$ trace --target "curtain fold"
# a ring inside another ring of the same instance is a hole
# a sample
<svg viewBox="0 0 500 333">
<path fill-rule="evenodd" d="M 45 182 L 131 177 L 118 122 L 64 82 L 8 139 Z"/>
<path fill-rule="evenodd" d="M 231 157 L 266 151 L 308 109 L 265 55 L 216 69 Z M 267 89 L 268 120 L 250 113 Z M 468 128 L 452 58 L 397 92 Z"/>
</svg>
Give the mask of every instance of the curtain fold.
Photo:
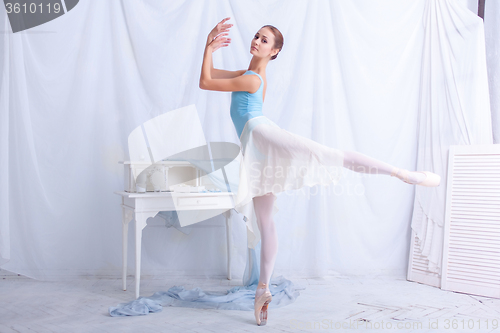
<svg viewBox="0 0 500 333">
<path fill-rule="evenodd" d="M 0 174 L 0 261 L 0 265 L 10 260 L 10 251 L 11 247 L 10 240 L 10 203 L 9 186 L 10 188 L 9 175 L 10 171 L 9 164 L 9 151 L 10 121 L 9 113 L 10 93 L 10 77 L 9 64 L 10 60 L 9 53 L 9 41 L 8 34 L 0 34 L 0 51 L 2 55 L 0 63 L 2 76 L 0 82 Z M 8 21 L 4 15 L 0 20 L 0 26 L 2 26 L 4 31 L 9 31 Z"/>
<path fill-rule="evenodd" d="M 500 1 L 485 1 L 484 27 L 485 33 L 486 55 L 490 99 L 492 116 L 493 140 L 494 144 L 500 144 L 500 70 Z"/>
</svg>

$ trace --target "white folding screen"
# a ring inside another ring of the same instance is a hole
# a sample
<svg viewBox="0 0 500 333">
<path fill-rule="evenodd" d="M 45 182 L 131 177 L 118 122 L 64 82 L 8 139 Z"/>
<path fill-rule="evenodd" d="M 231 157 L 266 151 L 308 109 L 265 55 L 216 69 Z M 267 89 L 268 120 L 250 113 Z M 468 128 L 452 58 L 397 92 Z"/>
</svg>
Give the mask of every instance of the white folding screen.
<svg viewBox="0 0 500 333">
<path fill-rule="evenodd" d="M 443 261 L 441 285 L 441 289 L 500 298 L 500 144 L 494 145 L 463 145 L 450 147 L 443 252 Z"/>
</svg>

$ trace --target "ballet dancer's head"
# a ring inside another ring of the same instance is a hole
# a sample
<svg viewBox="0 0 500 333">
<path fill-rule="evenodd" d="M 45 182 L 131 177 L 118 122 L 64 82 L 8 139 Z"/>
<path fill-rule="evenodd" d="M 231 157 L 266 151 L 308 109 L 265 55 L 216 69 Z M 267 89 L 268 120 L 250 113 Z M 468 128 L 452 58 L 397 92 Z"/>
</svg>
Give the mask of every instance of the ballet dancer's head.
<svg viewBox="0 0 500 333">
<path fill-rule="evenodd" d="M 255 34 L 253 39 L 251 43 L 251 48 L 250 52 L 252 55 L 264 58 L 268 58 L 268 60 L 275 60 L 282 48 L 284 43 L 284 39 L 280 31 L 275 27 L 271 25 L 265 25 Z"/>
</svg>

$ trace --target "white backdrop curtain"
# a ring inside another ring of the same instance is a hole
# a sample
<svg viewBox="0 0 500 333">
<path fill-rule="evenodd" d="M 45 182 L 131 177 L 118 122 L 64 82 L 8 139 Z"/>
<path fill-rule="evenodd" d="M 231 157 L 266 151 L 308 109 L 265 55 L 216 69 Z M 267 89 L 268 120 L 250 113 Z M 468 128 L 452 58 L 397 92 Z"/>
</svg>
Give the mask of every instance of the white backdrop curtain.
<svg viewBox="0 0 500 333">
<path fill-rule="evenodd" d="M 418 118 L 417 170 L 435 169 L 441 175 L 443 185 L 447 182 L 449 145 L 463 145 L 492 144 L 493 140 L 489 98 L 483 21 L 477 15 L 469 15 L 470 11 L 457 5 L 452 1 L 427 2 L 423 20 L 424 30 L 424 39 L 421 64 L 421 74 Z M 419 239 L 422 255 L 428 259 L 427 270 L 441 275 L 446 196 L 446 186 L 435 188 L 427 188 L 419 186 L 416 191 L 411 227 Z"/>
<path fill-rule="evenodd" d="M 485 2 L 484 25 L 487 63 L 488 79 L 489 84 L 490 98 L 492 117 L 494 144 L 500 144 L 500 62 L 500 1 L 486 0 Z"/>
<path fill-rule="evenodd" d="M 127 159 L 127 136 L 134 128 L 153 117 L 190 104 L 196 104 L 207 140 L 240 143 L 229 115 L 230 93 L 199 90 L 198 83 L 206 35 L 220 19 L 230 16 L 232 45 L 214 52 L 214 67 L 228 70 L 247 69 L 251 56 L 248 49 L 254 33 L 265 24 L 275 25 L 285 36 L 284 48 L 267 69 L 268 86 L 263 113 L 283 128 L 331 147 L 360 152 L 406 169 L 421 167 L 444 175 L 447 144 L 491 143 L 491 117 L 488 102 L 481 98 L 488 88 L 485 76 L 484 35 L 476 33 L 481 20 L 475 16 L 477 1 L 456 0 L 380 1 L 223 1 L 83 0 L 63 17 L 12 35 L 4 7 L 0 8 L 3 31 L 1 35 L 0 192 L 0 252 L 3 269 L 38 279 L 57 279 L 78 276 L 121 276 L 121 217 L 120 198 L 112 192 L 123 189 L 123 170 L 118 161 Z M 331 274 L 393 274 L 404 276 L 407 268 L 415 188 L 391 177 L 360 174 L 346 170 L 347 177 L 334 187 L 316 187 L 278 196 L 279 213 L 275 216 L 280 242 L 274 275 L 310 277 Z M 197 224 L 202 227 L 217 226 L 221 228 L 194 228 L 188 235 L 166 226 L 159 217 L 151 219 L 143 234 L 142 275 L 177 275 L 222 276 L 226 275 L 224 222 L 222 216 Z M 246 233 L 241 215 L 233 218 L 233 277 L 241 277 L 246 263 Z M 441 70 L 447 81 L 472 90 L 457 89 L 456 94 L 431 94 L 438 108 L 429 109 L 430 92 L 443 82 L 434 76 L 435 70 Z M 418 150 L 423 145 L 441 145 L 434 164 Z M 443 197 L 438 195 L 437 208 L 429 206 L 425 209 L 444 213 Z M 423 50 L 431 44 L 442 49 L 429 57 Z M 446 121 L 449 133 L 425 116 Z M 425 21 L 436 20 L 436 29 L 426 30 Z M 455 56 L 455 65 L 450 67 L 443 55 Z M 133 246 L 129 246 L 129 268 L 133 269 Z M 421 134 L 425 129 L 434 131 L 423 142 Z M 456 31 L 468 32 L 465 43 Z M 463 19 L 461 30 L 452 26 Z M 128 242 L 133 245 L 133 231 Z"/>
</svg>

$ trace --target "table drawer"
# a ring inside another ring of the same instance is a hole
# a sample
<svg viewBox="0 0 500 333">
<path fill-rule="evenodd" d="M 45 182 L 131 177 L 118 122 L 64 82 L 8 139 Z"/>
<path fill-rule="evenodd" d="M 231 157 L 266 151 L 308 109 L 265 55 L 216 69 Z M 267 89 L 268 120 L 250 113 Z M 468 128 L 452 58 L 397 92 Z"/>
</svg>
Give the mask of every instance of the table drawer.
<svg viewBox="0 0 500 333">
<path fill-rule="evenodd" d="M 212 205 L 216 206 L 219 205 L 219 197 L 191 197 L 187 198 L 177 198 L 177 203 L 178 207 L 196 206 L 203 205 Z"/>
</svg>

